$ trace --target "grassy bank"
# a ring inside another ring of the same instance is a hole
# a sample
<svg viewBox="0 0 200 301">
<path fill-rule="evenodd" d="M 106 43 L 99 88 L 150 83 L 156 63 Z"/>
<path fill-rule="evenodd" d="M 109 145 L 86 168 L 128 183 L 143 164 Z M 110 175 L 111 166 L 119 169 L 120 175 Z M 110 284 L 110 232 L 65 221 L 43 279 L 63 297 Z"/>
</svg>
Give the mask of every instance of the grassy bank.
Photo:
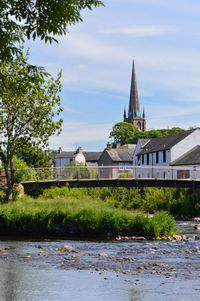
<svg viewBox="0 0 200 301">
<path fill-rule="evenodd" d="M 176 230 L 173 218 L 168 216 L 163 212 L 155 214 L 152 218 L 148 217 L 144 214 L 140 213 L 133 213 L 124 209 L 114 208 L 112 204 L 99 200 L 95 200 L 83 190 L 76 190 L 65 188 L 57 188 L 44 191 L 42 195 L 36 199 L 26 196 L 16 200 L 7 204 L 1 204 L 0 209 L 0 234 L 22 235 L 59 235 L 83 237 L 100 236 L 107 236 L 108 233 L 115 235 L 121 234 L 126 235 L 133 235 L 151 237 L 170 235 L 174 234 Z"/>
<path fill-rule="evenodd" d="M 98 198 L 113 205 L 114 207 L 118 208 L 122 208 L 134 210 L 138 210 L 143 212 L 152 214 L 159 211 L 164 211 L 179 218 L 186 217 L 193 217 L 200 216 L 200 195 L 196 195 L 192 193 L 189 189 L 167 188 L 145 188 L 141 191 L 140 189 L 136 188 L 127 189 L 125 188 L 91 188 L 84 192 L 94 198 Z"/>
</svg>

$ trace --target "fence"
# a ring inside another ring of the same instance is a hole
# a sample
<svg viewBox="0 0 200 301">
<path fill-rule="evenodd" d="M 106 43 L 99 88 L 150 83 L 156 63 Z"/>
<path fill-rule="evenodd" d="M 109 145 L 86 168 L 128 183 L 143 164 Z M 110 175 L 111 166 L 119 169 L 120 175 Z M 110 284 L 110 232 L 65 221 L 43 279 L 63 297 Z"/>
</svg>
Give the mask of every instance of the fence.
<svg viewBox="0 0 200 301">
<path fill-rule="evenodd" d="M 115 179 L 124 178 L 131 179 L 129 178 L 138 179 L 160 179 L 177 180 L 181 179 L 194 180 L 200 180 L 200 167 L 184 166 L 148 166 L 125 166 L 120 165 L 116 166 L 97 166 L 93 167 L 89 166 L 73 167 L 66 167 L 46 168 L 26 169 L 16 170 L 16 177 L 19 182 L 47 181 L 71 180 L 102 179 Z"/>
</svg>

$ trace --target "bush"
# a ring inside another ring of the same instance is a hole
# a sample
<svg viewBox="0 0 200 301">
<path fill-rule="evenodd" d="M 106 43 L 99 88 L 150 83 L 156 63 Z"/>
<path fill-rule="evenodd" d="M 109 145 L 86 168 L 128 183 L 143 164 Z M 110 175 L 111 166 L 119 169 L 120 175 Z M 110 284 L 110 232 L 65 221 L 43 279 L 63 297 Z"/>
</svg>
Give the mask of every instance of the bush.
<svg viewBox="0 0 200 301">
<path fill-rule="evenodd" d="M 133 173 L 121 173 L 119 177 L 120 178 L 133 178 Z"/>
<path fill-rule="evenodd" d="M 72 232 L 74 236 L 106 236 L 109 231 L 116 235 L 120 232 L 126 235 L 160 236 L 173 234 L 175 230 L 175 224 L 172 218 L 167 216 L 165 213 L 155 215 L 153 218 L 148 217 L 143 214 L 134 214 L 126 210 L 112 208 L 109 204 L 86 197 L 79 199 L 71 196 L 71 191 L 66 187 L 44 192 L 44 196 L 34 199 L 26 196 L 19 199 L 17 201 L 1 205 L 0 210 L 0 234 L 20 234 L 42 235 L 53 234 L 55 223 L 59 229 L 56 235 L 64 234 L 65 236 Z"/>
</svg>

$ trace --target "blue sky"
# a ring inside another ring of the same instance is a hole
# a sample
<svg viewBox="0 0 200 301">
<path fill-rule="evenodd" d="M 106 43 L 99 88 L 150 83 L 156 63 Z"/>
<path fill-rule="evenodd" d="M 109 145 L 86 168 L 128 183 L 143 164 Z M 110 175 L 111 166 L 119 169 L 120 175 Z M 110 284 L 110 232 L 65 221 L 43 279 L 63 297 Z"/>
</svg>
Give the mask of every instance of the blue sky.
<svg viewBox="0 0 200 301">
<path fill-rule="evenodd" d="M 190 126 L 200 126 L 200 4 L 199 0 L 104 0 L 106 8 L 98 8 L 92 11 L 85 11 L 82 15 L 85 22 L 69 28 L 69 34 L 58 39 L 60 44 L 47 45 L 40 41 L 28 42 L 27 45 L 30 49 L 32 63 L 45 66 L 47 70 L 55 76 L 61 68 L 63 73 L 62 80 L 63 87 L 61 95 L 63 110 L 62 117 L 64 121 L 62 134 L 58 137 L 51 137 L 50 142 L 50 148 L 57 149 L 60 145 L 65 150 L 72 150 L 81 145 L 84 150 L 99 151 L 104 149 L 113 125 L 117 122 L 122 121 L 124 105 L 128 108 L 132 62 L 134 58 L 135 63 L 141 109 L 145 107 L 148 129 L 178 126 L 186 129 Z"/>
</svg>

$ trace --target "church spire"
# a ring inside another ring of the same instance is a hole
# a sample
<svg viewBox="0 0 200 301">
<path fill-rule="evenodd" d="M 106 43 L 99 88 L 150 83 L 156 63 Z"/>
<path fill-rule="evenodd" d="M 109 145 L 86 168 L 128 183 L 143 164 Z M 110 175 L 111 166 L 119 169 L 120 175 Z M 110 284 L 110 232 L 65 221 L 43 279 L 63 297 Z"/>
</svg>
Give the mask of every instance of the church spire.
<svg viewBox="0 0 200 301">
<path fill-rule="evenodd" d="M 129 105 L 128 116 L 126 116 L 126 112 L 124 109 L 124 122 L 127 122 L 132 124 L 138 128 L 140 130 L 145 131 L 146 129 L 146 127 L 145 112 L 143 108 L 143 115 L 141 115 L 140 108 L 138 92 L 137 85 L 135 67 L 134 62 L 133 60 L 132 74 L 131 85 L 130 94 Z"/>
<path fill-rule="evenodd" d="M 145 118 L 145 110 L 143 106 L 143 114 L 142 118 L 146 119 Z"/>
<path fill-rule="evenodd" d="M 137 85 L 135 69 L 134 60 L 133 62 L 132 73 L 131 86 L 130 95 L 129 106 L 128 117 L 132 117 L 132 118 L 136 117 L 140 117 L 140 110 L 139 99 Z"/>
<path fill-rule="evenodd" d="M 126 108 L 124 106 L 124 113 L 123 118 L 124 116 L 124 123 L 126 119 Z"/>
</svg>

